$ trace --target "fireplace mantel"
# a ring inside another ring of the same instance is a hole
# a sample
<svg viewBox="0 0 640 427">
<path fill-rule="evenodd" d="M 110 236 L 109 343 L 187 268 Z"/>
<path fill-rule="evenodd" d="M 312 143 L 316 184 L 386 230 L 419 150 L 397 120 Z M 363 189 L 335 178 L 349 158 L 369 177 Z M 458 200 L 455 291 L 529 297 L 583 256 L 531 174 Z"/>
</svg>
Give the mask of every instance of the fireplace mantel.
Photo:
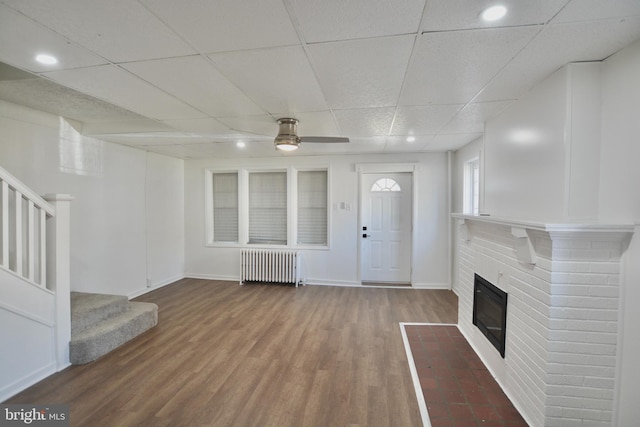
<svg viewBox="0 0 640 427">
<path fill-rule="evenodd" d="M 514 244 L 518 260 L 526 264 L 536 265 L 537 255 L 528 230 L 547 233 L 552 241 L 564 239 L 591 239 L 596 238 L 620 243 L 626 246 L 629 242 L 635 229 L 635 224 L 616 224 L 596 222 L 545 222 L 484 215 L 473 215 L 454 213 L 453 217 L 458 219 L 460 232 L 463 240 L 469 241 L 471 237 L 466 222 L 477 222 L 498 225 L 511 228 L 511 233 L 514 238 Z"/>
<path fill-rule="evenodd" d="M 506 226 L 523 228 L 527 229 L 552 233 L 599 233 L 603 232 L 633 234 L 635 224 L 615 224 L 592 221 L 582 222 L 549 222 L 502 217 L 498 217 L 487 215 L 473 215 L 458 213 L 453 213 L 452 216 L 457 219 L 463 221 L 475 221 L 489 223 Z"/>
</svg>

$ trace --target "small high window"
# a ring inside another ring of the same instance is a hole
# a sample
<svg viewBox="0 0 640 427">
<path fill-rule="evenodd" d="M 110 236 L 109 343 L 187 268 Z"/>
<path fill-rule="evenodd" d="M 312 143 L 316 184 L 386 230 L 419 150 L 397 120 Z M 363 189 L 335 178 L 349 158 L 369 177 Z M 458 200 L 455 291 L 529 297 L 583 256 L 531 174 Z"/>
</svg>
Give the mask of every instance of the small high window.
<svg viewBox="0 0 640 427">
<path fill-rule="evenodd" d="M 463 212 L 467 214 L 478 215 L 479 213 L 480 179 L 480 168 L 479 157 L 470 160 L 465 163 L 464 174 L 463 195 L 464 193 L 463 206 Z"/>
</svg>

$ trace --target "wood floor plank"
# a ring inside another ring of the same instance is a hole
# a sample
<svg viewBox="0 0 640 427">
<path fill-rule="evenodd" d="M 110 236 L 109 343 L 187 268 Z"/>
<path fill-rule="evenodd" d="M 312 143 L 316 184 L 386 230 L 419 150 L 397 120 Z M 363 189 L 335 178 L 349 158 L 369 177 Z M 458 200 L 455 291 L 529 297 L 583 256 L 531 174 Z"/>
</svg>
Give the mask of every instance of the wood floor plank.
<svg viewBox="0 0 640 427">
<path fill-rule="evenodd" d="M 50 377 L 10 399 L 6 403 L 66 403 L 70 405 L 71 426 L 232 426 L 421 425 L 421 420 L 398 324 L 404 322 L 456 323 L 457 319 L 457 297 L 450 291 L 409 289 L 308 286 L 299 288 L 263 285 L 239 285 L 234 282 L 185 279 L 135 299 L 159 305 L 159 325 L 89 365 L 71 367 Z"/>
</svg>

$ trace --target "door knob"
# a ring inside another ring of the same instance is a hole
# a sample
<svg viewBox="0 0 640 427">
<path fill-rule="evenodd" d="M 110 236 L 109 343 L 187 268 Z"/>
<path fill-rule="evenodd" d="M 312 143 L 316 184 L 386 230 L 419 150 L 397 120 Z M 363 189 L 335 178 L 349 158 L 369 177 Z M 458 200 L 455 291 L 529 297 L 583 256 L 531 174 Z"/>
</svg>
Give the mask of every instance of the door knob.
<svg viewBox="0 0 640 427">
<path fill-rule="evenodd" d="M 367 234 L 363 234 L 362 237 L 365 238 L 369 237 L 371 236 Z"/>
</svg>

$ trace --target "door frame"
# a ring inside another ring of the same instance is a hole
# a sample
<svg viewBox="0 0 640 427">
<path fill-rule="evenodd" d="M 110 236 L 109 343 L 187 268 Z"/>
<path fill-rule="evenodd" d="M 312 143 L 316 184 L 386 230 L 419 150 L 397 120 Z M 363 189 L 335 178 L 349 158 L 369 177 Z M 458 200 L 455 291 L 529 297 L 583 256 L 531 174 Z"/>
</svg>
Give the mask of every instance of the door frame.
<svg viewBox="0 0 640 427">
<path fill-rule="evenodd" d="M 357 280 L 362 286 L 362 250 L 361 237 L 362 233 L 363 195 L 363 183 L 362 174 L 369 174 L 392 173 L 410 173 L 412 185 L 411 203 L 412 205 L 410 222 L 411 226 L 410 265 L 410 283 L 414 284 L 414 269 L 415 261 L 414 257 L 416 240 L 415 235 L 415 218 L 417 218 L 417 183 L 418 165 L 413 163 L 368 163 L 366 164 L 356 164 L 355 168 L 358 175 L 358 223 L 356 236 L 357 240 Z"/>
</svg>

